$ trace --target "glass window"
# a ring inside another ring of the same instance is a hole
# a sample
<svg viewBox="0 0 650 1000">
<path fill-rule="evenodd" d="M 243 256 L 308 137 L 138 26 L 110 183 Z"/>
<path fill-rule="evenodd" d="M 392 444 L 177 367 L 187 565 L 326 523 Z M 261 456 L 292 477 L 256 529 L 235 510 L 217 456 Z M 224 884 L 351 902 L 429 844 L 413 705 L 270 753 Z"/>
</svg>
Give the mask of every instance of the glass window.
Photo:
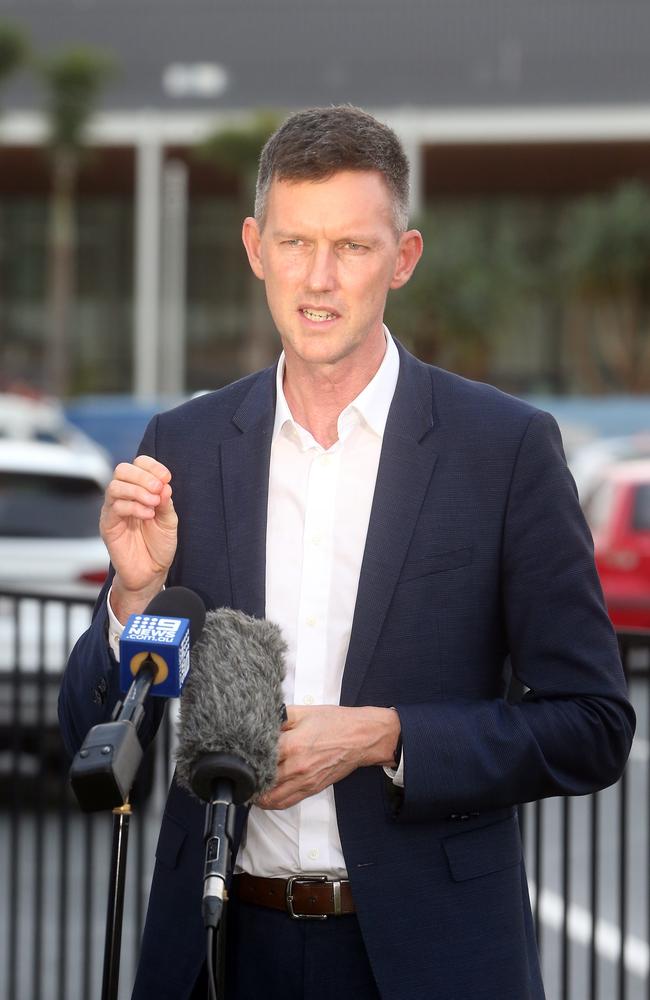
<svg viewBox="0 0 650 1000">
<path fill-rule="evenodd" d="M 585 503 L 584 510 L 587 521 L 592 532 L 601 531 L 609 521 L 614 500 L 615 492 L 614 483 L 604 479 L 594 490 Z"/>
<path fill-rule="evenodd" d="M 104 495 L 98 484 L 92 480 L 81 477 L 26 473 L 0 472 L 0 537 L 59 538 L 83 538 L 96 536 L 98 532 L 98 519 Z"/>
<path fill-rule="evenodd" d="M 650 483 L 646 484 L 638 484 L 635 492 L 632 522 L 633 531 L 645 532 L 650 531 Z"/>
</svg>

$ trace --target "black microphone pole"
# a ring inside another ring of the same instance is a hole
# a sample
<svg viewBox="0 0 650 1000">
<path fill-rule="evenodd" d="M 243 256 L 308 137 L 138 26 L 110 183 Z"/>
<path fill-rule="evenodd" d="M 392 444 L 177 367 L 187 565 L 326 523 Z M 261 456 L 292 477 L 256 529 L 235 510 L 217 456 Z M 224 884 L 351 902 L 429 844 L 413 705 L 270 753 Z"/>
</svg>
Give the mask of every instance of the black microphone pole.
<svg viewBox="0 0 650 1000">
<path fill-rule="evenodd" d="M 130 802 L 126 801 L 123 805 L 113 809 L 112 847 L 106 926 L 101 1000 L 117 1000 L 118 996 L 121 949 L 122 921 L 123 915 L 129 828 L 132 812 Z"/>
<path fill-rule="evenodd" d="M 251 766 L 240 756 L 219 751 L 205 754 L 196 761 L 191 770 L 191 786 L 195 794 L 207 803 L 204 834 L 205 850 L 204 881 L 202 912 L 207 939 L 207 966 L 210 1000 L 214 1000 L 223 993 L 225 961 L 225 916 L 228 898 L 226 886 L 232 870 L 235 815 L 235 806 L 247 802 L 256 790 L 256 776 Z"/>
<path fill-rule="evenodd" d="M 107 908 L 101 1000 L 118 1000 L 122 929 L 127 863 L 129 830 L 132 810 L 129 798 L 131 790 L 130 785 L 123 803 L 113 808 L 111 860 Z M 134 727 L 137 733 L 144 711 L 144 701 L 152 685 L 155 674 L 155 664 L 147 657 L 140 668 L 123 702 L 117 704 L 113 714 L 119 722 Z"/>
<path fill-rule="evenodd" d="M 206 613 L 204 603 L 196 593 L 184 587 L 172 587 L 162 591 L 148 604 L 143 613 L 143 618 L 188 619 L 190 633 L 174 631 L 168 635 L 164 628 L 162 637 L 156 633 L 131 635 L 125 635 L 132 645 L 139 640 L 146 648 L 130 661 L 131 670 L 139 660 L 139 666 L 122 702 L 116 703 L 110 722 L 93 726 L 74 758 L 70 771 L 71 784 L 82 810 L 88 812 L 109 809 L 113 810 L 113 833 L 101 1000 L 118 1000 L 121 940 L 129 828 L 132 812 L 129 799 L 144 753 L 138 734 L 145 712 L 145 702 L 152 687 L 160 683 L 159 694 L 177 697 L 182 687 L 188 664 L 184 657 L 202 632 Z M 165 671 L 160 679 L 161 661 Z"/>
</svg>

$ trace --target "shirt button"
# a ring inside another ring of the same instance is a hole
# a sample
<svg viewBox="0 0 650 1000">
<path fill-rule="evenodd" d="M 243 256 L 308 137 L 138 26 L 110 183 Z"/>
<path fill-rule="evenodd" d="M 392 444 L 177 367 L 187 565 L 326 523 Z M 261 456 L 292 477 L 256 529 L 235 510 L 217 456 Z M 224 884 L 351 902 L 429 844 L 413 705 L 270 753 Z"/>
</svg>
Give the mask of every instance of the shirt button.
<svg viewBox="0 0 650 1000">
<path fill-rule="evenodd" d="M 307 694 L 308 695 L 304 695 L 302 700 L 304 705 L 312 705 L 315 703 L 315 699 L 313 695 Z"/>
<path fill-rule="evenodd" d="M 310 627 L 314 627 L 316 624 L 316 618 L 313 616 L 308 616 L 306 620 L 306 624 Z"/>
<path fill-rule="evenodd" d="M 322 536 L 319 534 L 314 534 L 311 540 L 313 545 L 318 546 L 320 545 L 322 540 Z"/>
<path fill-rule="evenodd" d="M 317 848 L 313 848 L 308 851 L 308 856 L 310 860 L 317 860 L 319 857 L 319 851 Z"/>
</svg>

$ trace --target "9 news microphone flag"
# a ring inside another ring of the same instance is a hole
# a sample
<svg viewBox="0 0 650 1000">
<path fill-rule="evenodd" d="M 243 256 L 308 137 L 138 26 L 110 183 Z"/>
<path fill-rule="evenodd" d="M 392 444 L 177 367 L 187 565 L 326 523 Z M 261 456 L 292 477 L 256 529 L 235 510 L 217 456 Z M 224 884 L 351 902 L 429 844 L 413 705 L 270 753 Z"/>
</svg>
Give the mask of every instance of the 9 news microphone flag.
<svg viewBox="0 0 650 1000">
<path fill-rule="evenodd" d="M 174 587 L 159 593 L 141 615 L 130 616 L 120 646 L 120 676 L 123 690 L 128 690 L 124 701 L 116 703 L 111 721 L 92 727 L 73 761 L 70 773 L 71 784 L 82 810 L 88 812 L 112 809 L 123 804 L 129 795 L 143 756 L 143 750 L 137 734 L 145 711 L 145 701 L 149 692 L 170 698 L 178 695 L 188 674 L 190 645 L 201 633 L 205 620 L 205 608 L 199 596 L 185 587 Z"/>
<path fill-rule="evenodd" d="M 155 666 L 150 694 L 166 697 L 178 697 L 189 670 L 190 660 L 190 620 L 186 617 L 162 616 L 146 613 L 129 616 L 120 643 L 120 684 L 122 692 L 127 692 L 142 666 L 150 660 Z"/>
</svg>

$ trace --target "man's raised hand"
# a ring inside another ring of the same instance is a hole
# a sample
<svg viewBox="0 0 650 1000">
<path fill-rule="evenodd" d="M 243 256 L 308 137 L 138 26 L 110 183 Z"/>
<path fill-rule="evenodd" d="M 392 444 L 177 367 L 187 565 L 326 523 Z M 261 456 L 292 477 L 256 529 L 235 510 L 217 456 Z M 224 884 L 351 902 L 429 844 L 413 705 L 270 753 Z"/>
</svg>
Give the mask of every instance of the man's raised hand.
<svg viewBox="0 0 650 1000">
<path fill-rule="evenodd" d="M 148 456 L 137 456 L 133 463 L 121 463 L 116 469 L 106 492 L 100 518 L 100 531 L 116 573 L 111 600 L 113 610 L 119 619 L 124 621 L 128 614 L 141 611 L 164 584 L 176 550 L 178 519 L 172 502 L 171 473 L 165 466 Z"/>
</svg>

